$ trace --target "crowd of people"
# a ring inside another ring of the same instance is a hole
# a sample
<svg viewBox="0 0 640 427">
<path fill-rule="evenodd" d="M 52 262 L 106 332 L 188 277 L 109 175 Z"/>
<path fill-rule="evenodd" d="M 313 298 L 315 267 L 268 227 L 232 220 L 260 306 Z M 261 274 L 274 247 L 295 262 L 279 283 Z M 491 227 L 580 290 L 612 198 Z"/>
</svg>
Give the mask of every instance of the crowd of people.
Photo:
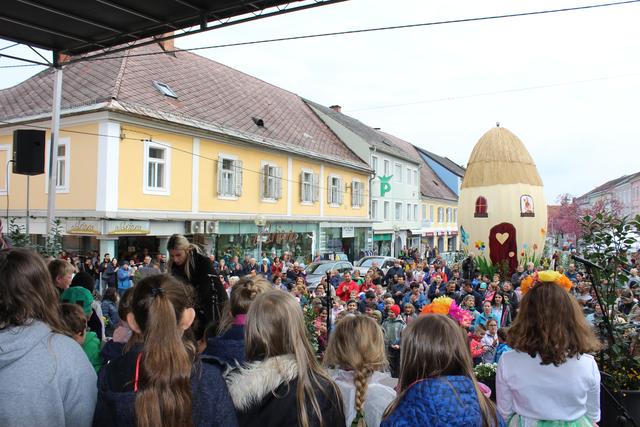
<svg viewBox="0 0 640 427">
<path fill-rule="evenodd" d="M 548 272 L 530 263 L 507 277 L 483 275 L 475 268 L 473 256 L 450 266 L 430 250 L 422 261 L 415 250 L 384 272 L 375 262 L 366 273 L 332 271 L 315 286 L 309 288 L 304 268 L 285 253 L 279 258 L 214 259 L 180 235 L 173 235 L 167 244 L 168 257 L 144 255 L 142 265 L 135 260 L 119 263 L 107 254 L 76 263 L 65 253 L 48 263 L 35 253 L 15 248 L 0 253 L 0 425 L 163 426 L 460 426 L 545 425 L 538 422 L 562 421 L 568 426 L 591 426 L 599 420 L 599 373 L 592 355 L 601 346 L 589 322 L 597 313 L 589 283 L 573 264 L 565 271 Z M 640 324 L 638 273 L 632 269 L 629 284 L 620 292 L 619 311 Z M 496 385 L 493 391 L 476 380 L 472 369 L 479 363 L 498 363 Z M 566 291 L 556 283 L 569 283 Z"/>
</svg>

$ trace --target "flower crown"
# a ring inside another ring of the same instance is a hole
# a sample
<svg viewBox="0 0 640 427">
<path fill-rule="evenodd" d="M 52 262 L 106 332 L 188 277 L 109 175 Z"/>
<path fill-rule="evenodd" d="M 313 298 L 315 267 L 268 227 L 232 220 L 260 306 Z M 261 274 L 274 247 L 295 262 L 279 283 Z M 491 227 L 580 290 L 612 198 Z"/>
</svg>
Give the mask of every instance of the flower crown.
<svg viewBox="0 0 640 427">
<path fill-rule="evenodd" d="M 467 310 L 460 308 L 453 299 L 443 296 L 435 299 L 429 304 L 422 309 L 421 314 L 427 314 L 431 313 L 436 314 L 442 314 L 447 315 L 458 322 L 459 324 L 470 323 L 473 319 L 473 315 Z"/>
<path fill-rule="evenodd" d="M 573 285 L 570 279 L 566 276 L 556 271 L 548 270 L 544 271 L 541 271 L 537 273 L 536 277 L 532 276 L 528 276 L 521 281 L 520 287 L 522 294 L 526 294 L 530 290 L 538 283 L 552 283 L 560 286 L 568 292 L 570 291 Z"/>
</svg>

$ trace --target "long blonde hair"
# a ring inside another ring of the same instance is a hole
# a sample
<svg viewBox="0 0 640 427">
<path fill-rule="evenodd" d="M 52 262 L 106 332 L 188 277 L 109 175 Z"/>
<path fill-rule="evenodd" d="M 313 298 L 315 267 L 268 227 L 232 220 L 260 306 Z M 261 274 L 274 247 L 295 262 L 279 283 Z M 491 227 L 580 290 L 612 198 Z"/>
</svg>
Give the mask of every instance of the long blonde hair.
<svg viewBox="0 0 640 427">
<path fill-rule="evenodd" d="M 221 335 L 230 329 L 233 323 L 234 317 L 241 314 L 246 314 L 257 295 L 272 289 L 271 285 L 264 277 L 260 276 L 253 277 L 249 276 L 244 276 L 232 286 L 230 296 L 226 303 L 217 333 Z"/>
<path fill-rule="evenodd" d="M 191 280 L 192 271 L 195 267 L 194 253 L 198 253 L 202 254 L 202 251 L 199 246 L 189 242 L 187 238 L 180 234 L 173 234 L 169 239 L 167 245 L 167 250 L 184 250 L 186 253 L 186 260 L 184 266 L 184 272 L 188 280 Z M 169 256 L 168 263 L 168 271 L 171 272 L 173 264 L 173 260 L 171 256 Z"/>
<path fill-rule="evenodd" d="M 388 417 L 399 405 L 408 389 L 416 381 L 443 376 L 459 375 L 468 377 L 472 382 L 477 395 L 482 416 L 482 427 L 498 426 L 496 409 L 493 403 L 483 395 L 474 376 L 472 359 L 463 330 L 457 323 L 446 315 L 436 314 L 427 314 L 418 317 L 404 330 L 400 357 L 399 394 L 386 410 L 383 417 Z"/>
<path fill-rule="evenodd" d="M 371 318 L 364 316 L 349 316 L 344 318 L 337 323 L 328 343 L 323 362 L 325 366 L 354 371 L 354 383 L 356 390 L 355 408 L 357 412 L 362 413 L 366 396 L 368 382 L 373 372 L 385 369 L 387 362 L 382 328 Z M 365 426 L 365 421 L 362 416 L 357 426 Z"/>
<path fill-rule="evenodd" d="M 246 357 L 248 361 L 260 360 L 283 355 L 294 355 L 297 366 L 297 386 L 296 397 L 299 424 L 305 427 L 312 425 L 312 419 L 309 415 L 315 415 L 320 425 L 324 425 L 321 409 L 316 395 L 316 391 L 323 393 L 330 399 L 330 393 L 334 393 L 336 404 L 341 405 L 341 395 L 338 388 L 325 371 L 320 366 L 310 345 L 305 326 L 302 311 L 299 304 L 293 296 L 279 290 L 271 290 L 266 292 L 259 294 L 249 308 L 245 330 Z M 313 414 L 307 414 L 307 403 L 313 410 Z M 327 384 L 331 389 L 326 389 Z"/>
</svg>

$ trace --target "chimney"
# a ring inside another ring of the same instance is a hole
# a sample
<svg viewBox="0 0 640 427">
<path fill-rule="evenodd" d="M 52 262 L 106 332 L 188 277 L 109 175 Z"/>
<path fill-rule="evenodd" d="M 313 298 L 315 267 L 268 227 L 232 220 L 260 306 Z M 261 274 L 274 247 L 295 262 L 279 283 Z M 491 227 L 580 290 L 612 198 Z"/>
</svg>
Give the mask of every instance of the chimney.
<svg viewBox="0 0 640 427">
<path fill-rule="evenodd" d="M 341 106 L 339 105 L 333 105 L 329 107 L 331 109 L 339 113 L 341 113 Z"/>
<path fill-rule="evenodd" d="M 166 52 L 170 52 L 175 50 L 174 41 L 173 37 L 172 39 L 158 41 L 159 46 Z M 157 39 L 161 39 L 166 37 L 170 37 L 174 35 L 174 32 L 168 32 L 156 37 Z"/>
</svg>

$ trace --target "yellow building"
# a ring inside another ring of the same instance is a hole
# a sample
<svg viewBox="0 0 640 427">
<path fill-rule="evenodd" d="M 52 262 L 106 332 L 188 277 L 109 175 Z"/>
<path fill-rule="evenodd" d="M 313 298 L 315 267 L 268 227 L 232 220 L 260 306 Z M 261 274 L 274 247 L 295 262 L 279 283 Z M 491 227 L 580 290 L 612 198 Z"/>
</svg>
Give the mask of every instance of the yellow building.
<svg viewBox="0 0 640 427">
<path fill-rule="evenodd" d="M 308 260 L 317 253 L 346 252 L 352 259 L 371 245 L 371 224 L 368 213 L 369 167 L 338 139 L 298 96 L 210 60 L 187 52 L 167 54 L 156 44 L 133 50 L 150 56 L 128 56 L 71 65 L 64 67 L 62 120 L 57 161 L 56 213 L 61 222 L 65 248 L 82 253 L 94 250 L 126 258 L 145 249 L 152 253 L 165 250 L 167 237 L 174 233 L 187 233 L 221 255 L 256 255 L 259 240 L 264 252 L 277 255 L 286 250 Z M 12 135 L 15 129 L 49 129 L 53 72 L 47 70 L 14 87 L 0 91 L 0 201 L 19 224 L 25 224 L 27 177 L 11 173 Z M 47 197 L 45 175 L 29 177 L 30 232 L 41 237 L 45 232 Z"/>
</svg>

